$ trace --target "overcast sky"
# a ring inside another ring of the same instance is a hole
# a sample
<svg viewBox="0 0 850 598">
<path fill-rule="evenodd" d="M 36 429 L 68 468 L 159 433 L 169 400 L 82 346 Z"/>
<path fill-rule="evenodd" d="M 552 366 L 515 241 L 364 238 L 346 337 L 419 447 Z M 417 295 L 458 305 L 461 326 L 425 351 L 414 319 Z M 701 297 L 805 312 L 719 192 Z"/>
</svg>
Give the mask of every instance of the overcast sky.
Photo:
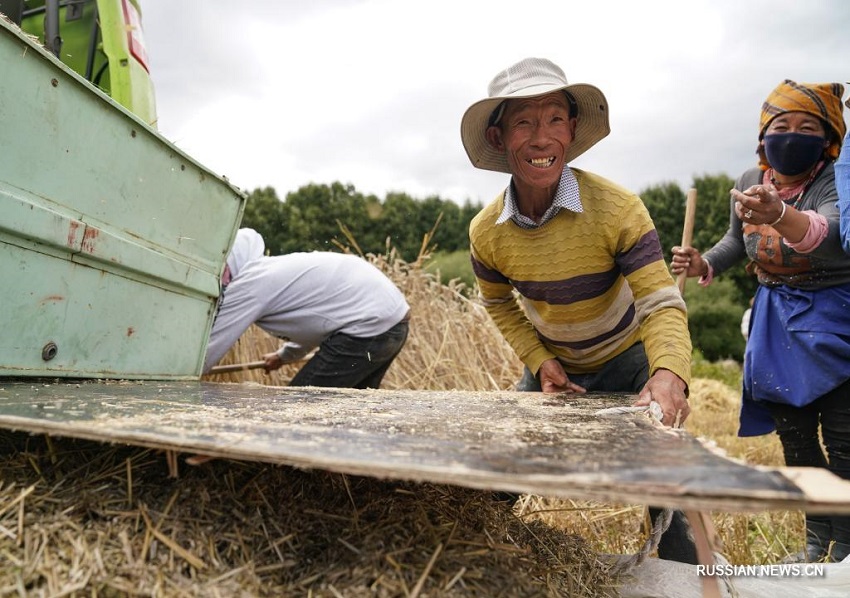
<svg viewBox="0 0 850 598">
<path fill-rule="evenodd" d="M 611 134 L 573 163 L 637 191 L 671 180 L 686 190 L 694 176 L 723 173 L 735 177 L 754 164 L 760 106 L 770 91 L 786 77 L 802 82 L 850 82 L 850 0 L 679 0 L 663 1 L 351 0 L 147 0 L 142 2 L 144 32 L 156 91 L 160 133 L 203 164 L 244 190 L 273 185 L 281 197 L 305 184 L 341 182 L 383 199 L 388 191 L 401 191 L 419 199 L 432 195 L 457 201 L 489 201 L 507 184 L 507 176 L 472 168 L 459 137 L 460 117 L 470 104 L 485 97 L 489 81 L 500 69 L 528 56 L 547 57 L 562 66 L 570 83 L 591 83 L 602 89 L 610 105 Z"/>
</svg>

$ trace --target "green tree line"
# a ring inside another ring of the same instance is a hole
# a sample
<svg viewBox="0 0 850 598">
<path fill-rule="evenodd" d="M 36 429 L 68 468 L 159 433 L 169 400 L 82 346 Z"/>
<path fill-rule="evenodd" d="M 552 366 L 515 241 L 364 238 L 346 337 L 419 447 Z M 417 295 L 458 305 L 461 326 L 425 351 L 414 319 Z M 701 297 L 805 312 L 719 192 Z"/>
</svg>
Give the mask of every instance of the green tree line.
<svg viewBox="0 0 850 598">
<path fill-rule="evenodd" d="M 382 200 L 373 195 L 362 195 L 352 186 L 336 182 L 330 185 L 310 184 L 288 194 L 282 201 L 272 187 L 256 189 L 249 194 L 242 225 L 253 228 L 263 235 L 269 254 L 276 255 L 300 251 L 333 250 L 335 240 L 347 244 L 342 233 L 342 226 L 346 227 L 362 252 L 379 254 L 386 251 L 388 243 L 397 250 L 403 259 L 413 262 L 419 254 L 426 234 L 435 228 L 429 247 L 446 253 L 468 249 L 467 229 L 472 218 L 481 209 L 482 205 L 468 201 L 462 206 L 452 201 L 434 197 L 418 200 L 404 193 L 390 193 Z"/>
<path fill-rule="evenodd" d="M 263 235 L 269 254 L 275 255 L 301 251 L 336 250 L 335 241 L 348 245 L 341 228 L 346 227 L 362 252 L 380 254 L 392 245 L 406 261 L 415 260 L 422 248 L 424 237 L 434 228 L 429 248 L 436 251 L 436 260 L 452 270 L 448 278 L 459 278 L 471 285 L 473 279 L 468 257 L 468 225 L 483 205 L 467 201 L 462 205 L 434 196 L 419 200 L 399 191 L 382 198 L 357 192 L 354 186 L 336 182 L 330 185 L 310 184 L 289 193 L 282 200 L 273 187 L 257 188 L 249 194 L 242 225 L 253 228 Z M 689 310 L 689 324 L 695 347 L 709 360 L 727 358 L 742 359 L 744 344 L 740 331 L 741 316 L 756 288 L 755 281 L 740 264 L 725 274 L 707 289 L 700 288 L 694 279 L 689 279 L 685 294 Z M 735 181 L 721 174 L 696 177 L 692 185 L 697 191 L 697 205 L 692 244 L 704 252 L 725 234 L 729 224 L 729 192 Z M 681 243 L 687 193 L 675 183 L 664 183 L 646 188 L 639 193 L 655 223 L 668 263 L 670 248 Z"/>
</svg>

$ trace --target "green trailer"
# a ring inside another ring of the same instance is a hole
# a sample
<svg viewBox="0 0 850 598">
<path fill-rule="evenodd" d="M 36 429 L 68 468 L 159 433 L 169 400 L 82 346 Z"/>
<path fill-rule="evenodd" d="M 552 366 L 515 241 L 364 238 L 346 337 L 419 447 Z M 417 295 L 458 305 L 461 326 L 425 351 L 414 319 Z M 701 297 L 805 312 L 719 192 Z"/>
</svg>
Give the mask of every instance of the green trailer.
<svg viewBox="0 0 850 598">
<path fill-rule="evenodd" d="M 73 2 L 1 2 L 0 11 L 11 14 L 11 20 L 0 18 L 0 111 L 0 249 L 0 377 L 45 377 L 182 380 L 199 378 L 217 302 L 221 271 L 244 210 L 245 194 L 164 139 L 155 129 L 155 103 L 144 54 L 137 4 L 128 0 Z M 41 39 L 27 33 L 43 23 Z M 57 35 L 63 43 L 50 42 Z"/>
</svg>

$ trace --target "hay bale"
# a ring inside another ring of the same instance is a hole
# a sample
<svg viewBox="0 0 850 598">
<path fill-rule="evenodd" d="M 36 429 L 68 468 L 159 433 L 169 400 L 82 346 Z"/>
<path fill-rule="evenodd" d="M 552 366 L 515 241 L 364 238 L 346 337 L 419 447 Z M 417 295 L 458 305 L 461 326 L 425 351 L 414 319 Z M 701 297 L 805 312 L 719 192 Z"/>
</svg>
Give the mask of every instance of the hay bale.
<svg viewBox="0 0 850 598">
<path fill-rule="evenodd" d="M 615 596 L 615 581 L 581 538 L 564 534 L 542 523 L 524 521 L 491 493 L 441 485 L 386 481 L 253 463 L 217 460 L 195 468 L 182 465 L 179 479 L 168 478 L 167 458 L 153 450 L 111 447 L 80 440 L 55 440 L 2 431 L 0 463 L 4 476 L 0 492 L 0 552 L 6 564 L 0 571 L 0 593 L 33 596 L 105 594 L 208 596 L 308 595 L 317 596 Z"/>
<path fill-rule="evenodd" d="M 723 382 L 716 380 L 701 378 L 692 380 L 690 387 L 690 391 L 693 401 L 699 405 L 699 409 L 704 412 L 717 413 L 725 413 L 736 412 L 740 401 L 740 390 L 733 389 Z"/>
</svg>

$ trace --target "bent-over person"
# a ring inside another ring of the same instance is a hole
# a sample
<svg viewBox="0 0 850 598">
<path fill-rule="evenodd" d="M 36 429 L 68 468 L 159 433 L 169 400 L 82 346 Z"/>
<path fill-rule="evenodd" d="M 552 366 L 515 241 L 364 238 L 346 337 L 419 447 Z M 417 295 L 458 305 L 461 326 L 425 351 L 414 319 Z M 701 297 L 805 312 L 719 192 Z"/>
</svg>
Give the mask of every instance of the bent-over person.
<svg viewBox="0 0 850 598">
<path fill-rule="evenodd" d="M 386 372 L 406 342 L 409 328 L 409 306 L 403 295 L 393 282 L 376 267 L 358 256 L 332 252 L 305 252 L 265 257 L 262 237 L 255 230 L 243 228 L 238 231 L 222 277 L 223 291 L 209 341 L 204 367 L 206 374 L 252 324 L 285 341 L 278 351 L 263 355 L 267 371 L 301 359 L 318 346 L 317 351 L 292 379 L 289 385 L 360 388 L 378 388 Z"/>
</svg>

